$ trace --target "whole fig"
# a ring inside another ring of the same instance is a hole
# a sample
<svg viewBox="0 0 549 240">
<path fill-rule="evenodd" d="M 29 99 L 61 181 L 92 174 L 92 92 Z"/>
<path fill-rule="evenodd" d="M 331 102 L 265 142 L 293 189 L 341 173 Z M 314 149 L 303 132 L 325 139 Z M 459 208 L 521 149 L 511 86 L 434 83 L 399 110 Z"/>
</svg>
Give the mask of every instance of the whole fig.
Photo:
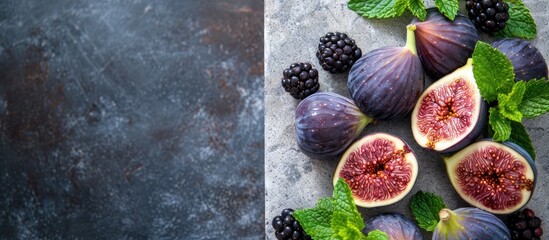
<svg viewBox="0 0 549 240">
<path fill-rule="evenodd" d="M 403 117 L 411 112 L 417 99 L 423 90 L 424 80 L 424 73 L 418 56 L 417 56 L 413 29 L 408 27 L 406 47 L 385 47 L 371 51 L 363 55 L 353 66 L 350 71 L 348 78 L 348 87 L 350 95 L 357 105 L 366 115 L 379 120 L 389 120 Z"/>
<path fill-rule="evenodd" d="M 543 78 L 548 79 L 548 69 L 546 61 L 540 51 L 531 43 L 525 40 L 519 39 L 502 39 L 494 42 L 491 45 L 499 50 L 507 56 L 511 62 L 513 66 L 515 74 L 515 80 L 517 81 L 521 80 L 525 81 Z"/>
<path fill-rule="evenodd" d="M 384 213 L 375 216 L 369 219 L 365 223 L 366 227 L 364 228 L 362 232 L 367 235 L 369 232 L 377 229 L 385 232 L 388 236 L 390 240 L 422 240 L 423 238 L 419 229 L 415 223 L 410 219 L 403 215 L 398 213 Z"/>
<path fill-rule="evenodd" d="M 416 18 L 409 24 L 415 27 L 415 35 L 417 50 L 425 71 L 436 80 L 452 72 L 466 63 L 467 59 L 471 57 L 478 39 L 478 33 L 474 25 L 468 17 L 458 13 L 453 21 L 447 18 L 443 15 L 435 8 L 429 8 L 425 21 L 421 21 Z"/>
<path fill-rule="evenodd" d="M 367 124 L 373 121 L 373 119 L 363 114 L 354 103 L 352 100 L 335 93 L 325 92 L 322 92 L 311 95 L 300 102 L 296 109 L 295 118 L 295 125 L 297 137 L 297 142 L 302 152 L 311 157 L 324 159 L 336 157 L 341 154 L 362 131 Z"/>
<path fill-rule="evenodd" d="M 432 240 L 462 240 L 466 239 L 491 240 L 507 240 L 511 239 L 510 232 L 504 223 L 496 216 L 488 212 L 475 208 L 466 207 L 453 210 L 445 208 L 439 211 L 439 221 L 433 233 Z"/>
</svg>

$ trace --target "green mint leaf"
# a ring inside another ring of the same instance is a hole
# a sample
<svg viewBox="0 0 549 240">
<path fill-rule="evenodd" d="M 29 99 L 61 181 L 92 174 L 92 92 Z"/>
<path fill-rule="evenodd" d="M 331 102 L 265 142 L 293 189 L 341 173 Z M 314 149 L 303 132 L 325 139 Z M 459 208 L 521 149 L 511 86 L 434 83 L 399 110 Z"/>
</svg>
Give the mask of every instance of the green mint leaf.
<svg viewBox="0 0 549 240">
<path fill-rule="evenodd" d="M 332 218 L 333 212 L 332 198 L 325 198 L 319 200 L 315 208 L 303 209 L 299 209 L 294 212 L 293 215 L 300 223 L 303 228 L 312 238 L 317 239 L 327 239 L 331 237 L 334 233 L 331 227 L 330 223 Z"/>
<path fill-rule="evenodd" d="M 530 154 L 531 158 L 535 160 L 536 156 L 534 148 L 527 132 L 525 128 L 521 123 L 517 122 L 511 122 L 511 124 L 512 132 L 510 137 L 509 140 L 510 141 L 520 146 L 526 151 Z"/>
<path fill-rule="evenodd" d="M 522 100 L 526 89 L 526 85 L 524 81 L 516 82 L 512 89 L 512 91 L 508 94 L 498 94 L 498 105 L 500 112 L 500 114 L 509 119 L 513 121 L 520 122 L 522 121 L 522 113 L 517 109 Z"/>
<path fill-rule="evenodd" d="M 439 221 L 439 211 L 446 207 L 441 197 L 433 193 L 427 192 L 419 191 L 413 195 L 409 206 L 419 226 L 428 231 L 433 231 L 438 223 Z"/>
<path fill-rule="evenodd" d="M 423 0 L 408 0 L 407 6 L 411 13 L 415 16 L 421 21 L 424 21 L 427 15 L 426 7 L 425 6 L 423 2 Z"/>
<path fill-rule="evenodd" d="M 366 240 L 389 240 L 388 235 L 384 232 L 379 230 L 376 230 L 369 232 L 365 239 Z"/>
<path fill-rule="evenodd" d="M 492 127 L 492 129 L 494 133 L 492 137 L 494 141 L 501 142 L 506 141 L 510 136 L 512 131 L 511 126 L 511 121 L 510 121 L 502 115 L 500 113 L 499 109 L 496 107 L 491 107 L 489 110 L 489 123 Z"/>
<path fill-rule="evenodd" d="M 529 39 L 534 39 L 537 34 L 537 30 L 535 21 L 526 5 L 520 0 L 513 1 L 506 1 L 509 6 L 509 19 L 506 23 L 506 27 L 502 30 L 494 34 L 499 37 L 506 38 L 511 38 L 515 37 Z"/>
<path fill-rule="evenodd" d="M 345 212 L 334 212 L 331 223 L 331 226 L 334 231 L 334 235 L 333 238 L 338 239 L 362 239 L 364 236 L 362 232 L 361 233 L 361 228 L 359 229 Z"/>
<path fill-rule="evenodd" d="M 487 101 L 490 102 L 497 100 L 498 94 L 501 93 L 510 93 L 515 83 L 513 67 L 510 60 L 502 53 L 497 49 L 486 43 L 478 41 L 473 54 L 473 70 L 474 76 L 482 97 Z"/>
<path fill-rule="evenodd" d="M 526 83 L 526 89 L 521 102 L 518 108 L 522 114 L 524 118 L 533 118 L 541 115 L 545 113 L 549 112 L 549 81 L 542 79 L 537 80 L 531 80 Z"/>
<path fill-rule="evenodd" d="M 435 0 L 435 5 L 443 15 L 444 15 L 448 18 L 453 21 L 458 12 L 459 6 L 459 1 L 457 0 Z"/>
<path fill-rule="evenodd" d="M 348 4 L 348 8 L 354 11 L 360 15 L 364 17 L 373 18 L 387 18 L 399 16 L 404 12 L 407 6 L 406 1 L 408 0 L 349 0 Z"/>
<path fill-rule="evenodd" d="M 359 213 L 352 197 L 352 192 L 350 188 L 343 178 L 339 178 L 334 188 L 333 197 L 333 201 L 334 211 L 341 212 L 345 213 L 353 224 L 355 226 L 359 229 L 364 229 L 365 225 L 360 213 Z"/>
</svg>

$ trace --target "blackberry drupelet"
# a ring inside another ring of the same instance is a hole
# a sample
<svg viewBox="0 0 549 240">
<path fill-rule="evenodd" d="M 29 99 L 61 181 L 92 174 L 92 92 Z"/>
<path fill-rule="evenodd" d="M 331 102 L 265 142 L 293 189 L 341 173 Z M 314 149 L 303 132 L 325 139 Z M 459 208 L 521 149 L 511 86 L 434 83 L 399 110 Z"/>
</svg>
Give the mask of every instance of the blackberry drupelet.
<svg viewBox="0 0 549 240">
<path fill-rule="evenodd" d="M 509 14 L 508 12 L 509 8 L 508 4 L 501 0 L 466 0 L 466 9 L 468 13 L 469 18 L 474 22 L 477 29 L 480 29 L 485 32 L 490 33 L 495 32 L 501 30 L 505 27 L 506 23 L 509 18 Z"/>
<path fill-rule="evenodd" d="M 507 224 L 509 229 L 511 233 L 511 238 L 514 240 L 537 240 L 541 239 L 543 232 L 541 226 L 541 219 L 535 216 L 535 214 L 533 210 L 526 208 L 524 210 L 516 212 L 510 215 L 507 220 Z"/>
<path fill-rule="evenodd" d="M 311 237 L 304 232 L 300 224 L 292 215 L 294 210 L 289 208 L 282 210 L 281 215 L 273 217 L 272 225 L 275 230 L 275 235 L 277 239 L 281 240 L 285 240 L 289 239 L 294 240 L 311 240 Z"/>
<path fill-rule="evenodd" d="M 299 99 L 303 99 L 312 94 L 318 91 L 319 87 L 318 76 L 318 71 L 312 67 L 311 63 L 292 63 L 291 66 L 283 71 L 283 77 L 281 81 L 283 88 L 284 86 L 285 91 L 290 93 L 294 98 Z"/>
<path fill-rule="evenodd" d="M 361 49 L 357 47 L 354 40 L 347 36 L 347 34 L 338 32 L 335 33 L 331 32 L 320 38 L 320 41 L 316 55 L 323 69 L 332 73 L 342 73 L 348 71 L 351 67 L 362 55 Z"/>
</svg>

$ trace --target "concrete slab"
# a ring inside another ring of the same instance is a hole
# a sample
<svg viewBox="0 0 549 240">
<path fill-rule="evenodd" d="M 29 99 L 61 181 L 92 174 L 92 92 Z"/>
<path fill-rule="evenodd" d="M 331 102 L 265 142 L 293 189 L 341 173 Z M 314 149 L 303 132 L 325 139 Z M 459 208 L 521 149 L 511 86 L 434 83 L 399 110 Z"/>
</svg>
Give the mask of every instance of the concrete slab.
<svg viewBox="0 0 549 240">
<path fill-rule="evenodd" d="M 275 239 L 270 220 L 284 208 L 304 208 L 313 207 L 317 200 L 331 195 L 333 189 L 331 179 L 338 161 L 323 161 L 310 158 L 301 153 L 296 143 L 294 125 L 294 112 L 298 102 L 285 92 L 280 83 L 283 70 L 293 62 L 308 61 L 320 70 L 319 79 L 321 86 L 319 91 L 329 91 L 349 96 L 346 84 L 347 74 L 331 75 L 321 69 L 315 57 L 315 53 L 319 37 L 330 31 L 339 31 L 348 33 L 362 49 L 364 53 L 383 46 L 401 46 L 405 44 L 406 34 L 405 27 L 413 17 L 407 13 L 398 18 L 383 20 L 364 19 L 347 8 L 347 1 L 317 0 L 312 1 L 266 0 L 265 5 L 265 186 L 265 217 L 266 239 Z M 364 134 L 381 131 L 399 136 L 409 143 L 419 157 L 420 173 L 411 194 L 401 201 L 389 206 L 370 209 L 358 208 L 365 219 L 382 212 L 393 211 L 412 216 L 407 206 L 412 194 L 420 190 L 435 192 L 443 197 L 450 208 L 455 208 L 469 206 L 455 192 L 446 176 L 445 168 L 440 155 L 424 150 L 415 143 L 410 128 L 410 119 L 407 117 L 396 121 L 382 122 L 366 127 Z M 537 166 L 539 180 L 533 197 L 527 206 L 535 210 L 544 221 L 543 230 L 549 231 L 548 221 L 549 217 L 549 159 L 549 135 L 547 131 L 549 123 L 549 114 L 533 120 L 526 120 L 524 123 L 531 137 L 538 156 Z M 533 11 L 533 15 L 538 25 L 538 38 L 533 41 L 545 57 L 549 60 L 549 5 L 543 0 L 525 0 L 526 5 Z M 426 1 L 426 6 L 434 6 L 433 1 Z M 430 239 L 431 235 L 424 232 L 425 239 Z M 464 2 L 460 1 L 461 7 L 464 8 Z"/>
</svg>

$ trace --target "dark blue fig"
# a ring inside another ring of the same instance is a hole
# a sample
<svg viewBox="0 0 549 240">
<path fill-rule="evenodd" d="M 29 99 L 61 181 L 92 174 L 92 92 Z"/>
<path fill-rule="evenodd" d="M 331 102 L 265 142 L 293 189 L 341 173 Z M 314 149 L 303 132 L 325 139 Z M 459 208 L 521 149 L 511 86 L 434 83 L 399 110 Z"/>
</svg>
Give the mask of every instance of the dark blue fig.
<svg viewBox="0 0 549 240">
<path fill-rule="evenodd" d="M 478 39 L 478 34 L 474 25 L 468 17 L 458 14 L 453 21 L 447 18 L 443 15 L 435 8 L 429 8 L 425 21 L 421 21 L 414 19 L 410 25 L 415 26 L 415 35 L 417 50 L 426 73 L 436 80 L 452 72 L 466 63 L 467 59 L 471 57 Z"/>
<path fill-rule="evenodd" d="M 546 61 L 540 51 L 531 43 L 525 40 L 519 39 L 501 39 L 492 43 L 492 46 L 498 49 L 508 57 L 514 68 L 516 82 L 521 80 L 526 81 L 534 79 L 539 79 L 543 78 L 548 79 L 548 69 Z"/>
<path fill-rule="evenodd" d="M 411 112 L 417 99 L 422 92 L 425 78 L 421 63 L 417 55 L 415 46 L 414 33 L 412 29 L 408 29 L 408 33 L 407 42 L 405 47 L 385 47 L 371 51 L 362 56 L 353 66 L 350 71 L 348 78 L 348 88 L 351 96 L 358 106 L 366 115 L 379 120 L 389 120 L 403 117 Z"/>
<path fill-rule="evenodd" d="M 443 209 L 439 212 L 439 221 L 433 233 L 432 240 L 462 240 L 466 239 L 499 240 L 510 240 L 511 238 L 510 232 L 504 223 L 496 216 L 490 213 L 477 208 L 465 207 L 467 208 L 460 208 L 455 210 Z"/>
<path fill-rule="evenodd" d="M 447 75 L 429 86 L 422 94 L 416 104 L 411 116 L 412 122 L 412 132 L 417 143 L 421 146 L 442 153 L 448 153 L 457 151 L 463 148 L 472 142 L 482 133 L 482 129 L 487 117 L 487 107 L 481 96 L 473 74 L 472 59 L 464 66 Z"/>
<path fill-rule="evenodd" d="M 361 231 L 366 235 L 370 232 L 376 230 L 380 230 L 384 232 L 389 236 L 389 240 L 422 240 L 423 238 L 419 229 L 415 223 L 410 219 L 403 215 L 398 213 L 384 213 L 378 215 L 371 218 L 365 222 L 366 227 Z"/>
<path fill-rule="evenodd" d="M 297 142 L 302 152 L 311 157 L 326 159 L 339 156 L 363 130 L 366 125 L 374 120 L 363 114 L 358 108 L 352 100 L 337 94 L 328 92 L 322 92 L 316 93 L 302 100 L 297 107 L 295 115 L 295 124 L 297 136 Z"/>
<path fill-rule="evenodd" d="M 519 146 L 510 142 L 499 143 L 488 139 L 476 142 L 463 149 L 449 157 L 445 158 L 446 166 L 449 178 L 454 188 L 462 198 L 470 204 L 479 208 L 495 214 L 508 214 L 516 211 L 523 207 L 531 198 L 537 178 L 537 171 L 533 160 L 529 154 Z"/>
</svg>

